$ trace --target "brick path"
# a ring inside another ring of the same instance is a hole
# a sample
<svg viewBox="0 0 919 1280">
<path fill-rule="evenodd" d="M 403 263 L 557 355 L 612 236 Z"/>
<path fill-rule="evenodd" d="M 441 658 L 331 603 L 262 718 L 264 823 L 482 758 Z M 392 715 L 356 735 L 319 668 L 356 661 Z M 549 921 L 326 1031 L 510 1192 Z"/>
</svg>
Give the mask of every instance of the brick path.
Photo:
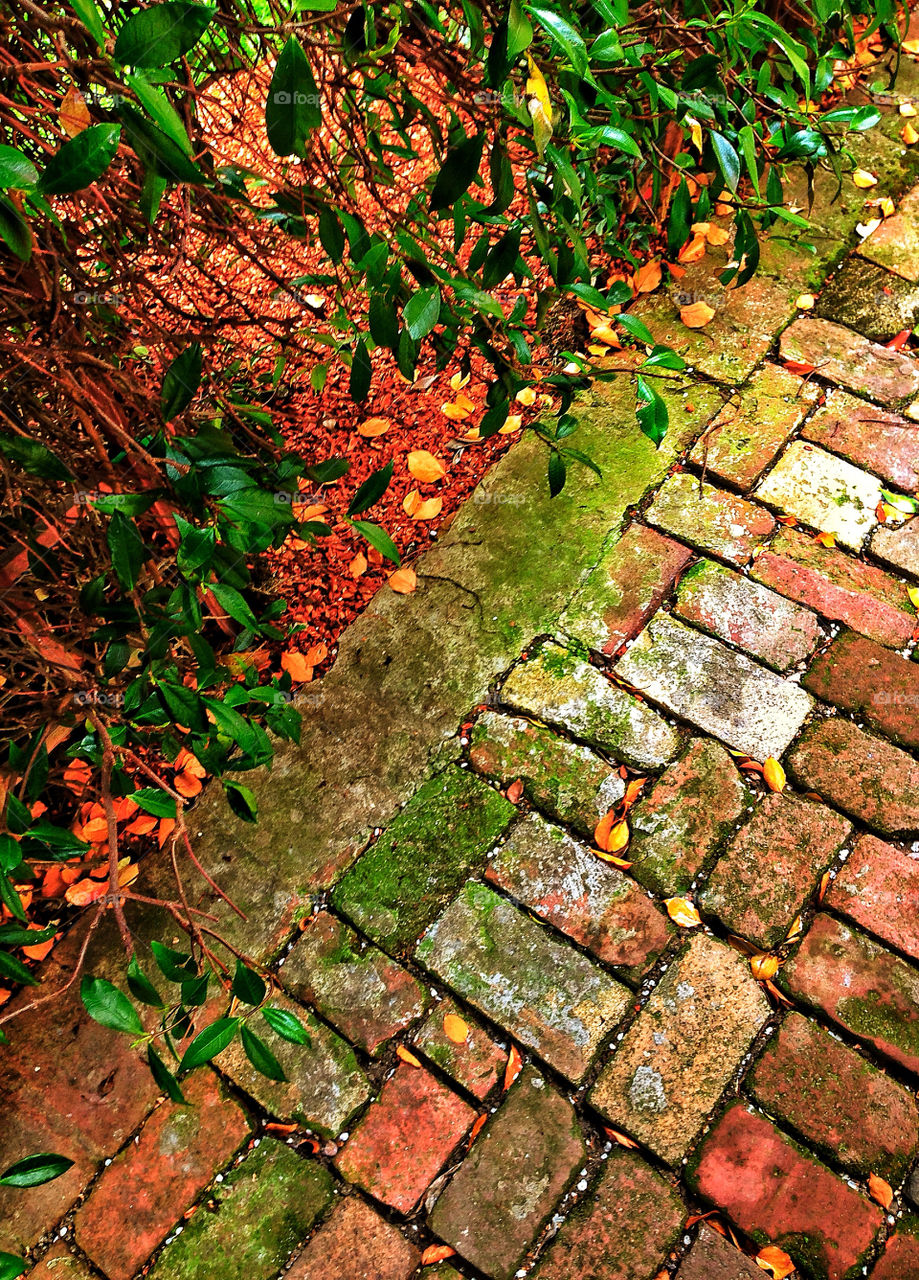
<svg viewBox="0 0 919 1280">
<path fill-rule="evenodd" d="M 0 1062 L 5 1101 L 0 1167 L 33 1150 L 58 1150 L 76 1160 L 67 1176 L 32 1193 L 0 1192 L 0 1249 L 34 1249 L 33 1277 L 267 1280 L 283 1271 L 295 1280 L 536 1279 L 541 1280 L 748 1280 L 765 1274 L 751 1259 L 765 1245 L 788 1251 L 803 1278 L 919 1278 L 919 684 L 911 587 L 919 583 L 919 518 L 878 520 L 882 488 L 915 495 L 919 486 L 919 363 L 857 333 L 844 282 L 872 262 L 896 281 L 919 281 L 919 189 L 849 258 L 865 195 L 853 187 L 832 207 L 818 181 L 816 253 L 778 241 L 767 246 L 764 270 L 699 334 L 682 330 L 666 297 L 643 298 L 639 308 L 654 331 L 688 349 L 696 373 L 666 387 L 675 425 L 659 453 L 635 436 L 628 387 L 613 384 L 581 405 L 581 439 L 605 469 L 603 483 L 580 477 L 550 508 L 535 480 L 544 460 L 525 442 L 506 456 L 419 570 L 420 591 L 408 600 L 382 593 L 344 639 L 335 668 L 305 700 L 304 750 L 283 752 L 271 777 L 254 777 L 264 821 L 245 829 L 210 795 L 198 809 L 203 857 L 250 916 L 225 921 L 237 942 L 274 963 L 283 1003 L 311 1024 L 311 1048 L 271 1040 L 288 1080 L 259 1077 L 235 1046 L 189 1082 L 190 1109 L 165 1102 L 125 1042 L 82 1018 L 73 995 L 19 1028 Z M 896 190 L 912 160 L 895 141 L 900 119 L 892 109 L 879 130 L 858 139 L 860 162 L 883 179 L 870 195 Z M 641 779 L 621 869 L 592 851 L 594 826 Z M 794 298 L 843 263 L 819 316 L 796 318 Z M 780 758 L 790 782 L 780 794 L 740 762 Z M 693 901 L 702 924 L 677 925 L 664 907 L 675 896 Z M 93 972 L 118 976 L 118 951 L 103 941 L 91 955 Z M 782 368 L 783 359 L 817 366 L 807 380 Z M 421 1266 L 423 1249 L 452 1248 L 449 1259 Z M 897 81 L 905 95 L 919 87 L 912 64 Z M 711 261 L 686 285 L 710 289 Z M 77 939 L 55 957 L 65 978 Z"/>
</svg>

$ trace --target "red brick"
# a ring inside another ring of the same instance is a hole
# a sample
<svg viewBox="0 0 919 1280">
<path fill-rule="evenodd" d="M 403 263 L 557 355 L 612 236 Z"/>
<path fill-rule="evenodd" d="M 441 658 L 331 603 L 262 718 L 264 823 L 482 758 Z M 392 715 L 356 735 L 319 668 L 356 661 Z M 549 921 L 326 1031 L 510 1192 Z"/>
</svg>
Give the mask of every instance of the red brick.
<svg viewBox="0 0 919 1280">
<path fill-rule="evenodd" d="M 919 1275 L 919 1219 L 911 1218 L 900 1223 L 897 1230 L 886 1242 L 884 1250 L 871 1275 L 871 1280 L 915 1280 Z"/>
<path fill-rule="evenodd" d="M 700 1225 L 699 1233 L 695 1243 L 683 1262 L 677 1274 L 677 1280 L 763 1280 L 764 1274 L 752 1258 L 746 1256 L 733 1244 L 704 1223 Z"/>
<path fill-rule="evenodd" d="M 339 1202 L 329 1218 L 313 1237 L 285 1274 L 285 1280 L 387 1280 L 407 1280 L 415 1271 L 420 1261 L 420 1252 L 400 1234 L 396 1227 L 388 1223 L 355 1195 Z"/>
<path fill-rule="evenodd" d="M 704 551 L 737 565 L 746 565 L 763 541 L 775 528 L 775 522 L 765 509 L 733 494 L 705 483 L 691 474 L 678 472 L 669 477 L 661 487 L 645 516 L 650 523 Z"/>
<path fill-rule="evenodd" d="M 610 1153 L 599 1182 L 572 1214 L 548 1248 L 535 1274 L 536 1280 L 593 1280 L 597 1277 L 651 1277 L 664 1262 L 667 1254 L 680 1235 L 685 1215 L 683 1203 L 674 1189 L 633 1151 L 615 1147 Z"/>
<path fill-rule="evenodd" d="M 907 753 L 839 717 L 816 720 L 805 731 L 788 758 L 789 770 L 804 790 L 817 792 L 828 802 L 884 834 L 892 835 L 919 830 L 919 764 Z"/>
<path fill-rule="evenodd" d="M 191 1077 L 183 1089 L 190 1104 L 187 1108 L 165 1101 L 146 1122 L 137 1141 L 128 1145 L 103 1172 L 85 1204 L 79 1209 L 75 1221 L 75 1239 L 79 1246 L 113 1280 L 127 1280 L 137 1272 L 200 1193 L 249 1135 L 249 1126 L 239 1106 L 226 1095 L 217 1077 L 210 1071 Z"/>
<path fill-rule="evenodd" d="M 793 959 L 782 970 L 781 983 L 791 994 L 813 1008 L 819 1009 L 850 1033 L 875 1047 L 879 1052 L 914 1073 L 919 1073 L 919 970 L 857 930 L 825 914 L 818 915 Z"/>
<path fill-rule="evenodd" d="M 871 835 L 863 835 L 854 846 L 852 854 L 835 879 L 825 899 L 826 906 L 846 916 L 903 952 L 919 960 L 919 859 Z"/>
<path fill-rule="evenodd" d="M 912 493 L 919 485 L 919 425 L 900 416 L 880 409 L 874 405 L 837 390 L 831 393 L 825 405 L 802 428 L 802 436 L 877 474 L 895 488 Z"/>
<path fill-rule="evenodd" d="M 817 698 L 835 705 L 865 720 L 887 736 L 908 747 L 919 747 L 919 665 L 856 633 L 843 631 L 828 648 L 814 660 L 803 681 L 804 686 Z"/>
<path fill-rule="evenodd" d="M 473 1109 L 428 1072 L 401 1062 L 395 1073 L 384 1085 L 379 1097 L 360 1122 L 336 1162 L 341 1173 L 350 1181 L 356 1182 L 376 1198 L 405 1214 L 411 1212 L 476 1117 Z"/>
<path fill-rule="evenodd" d="M 70 1251 L 66 1244 L 60 1243 L 52 1247 L 37 1266 L 28 1273 L 27 1280 L 95 1280 L 94 1276 L 85 1262 Z"/>
<path fill-rule="evenodd" d="M 886 404 L 895 405 L 913 399 L 919 392 L 919 364 L 911 356 L 870 341 L 842 326 L 818 318 L 800 318 L 781 334 L 780 347 L 782 359 L 815 366 L 820 376 L 858 393 L 865 394 Z"/>
<path fill-rule="evenodd" d="M 829 619 L 840 622 L 888 647 L 903 648 L 911 638 L 916 619 L 904 584 L 874 565 L 855 559 L 836 548 L 827 548 L 795 530 L 783 530 L 757 558 L 751 569 L 751 576 L 757 581 L 815 610 Z"/>
<path fill-rule="evenodd" d="M 919 517 L 915 517 L 898 527 L 890 527 L 886 525 L 879 525 L 872 536 L 870 544 L 871 554 L 884 563 L 914 578 L 919 580 Z"/>
<path fill-rule="evenodd" d="M 823 1028 L 795 1011 L 788 1013 L 777 1035 L 770 1040 L 745 1085 L 757 1102 L 826 1159 L 834 1160 L 864 1177 L 876 1172 L 895 1185 L 900 1183 L 919 1143 L 919 1113 L 914 1095 Z"/>
<path fill-rule="evenodd" d="M 701 1195 L 725 1211 L 736 1224 L 760 1243 L 771 1242 L 786 1250 L 808 1276 L 837 1280 L 848 1277 L 864 1257 L 884 1219 L 881 1210 L 854 1190 L 759 1114 L 737 1102 L 729 1108 L 705 1140 L 690 1180 Z"/>
<path fill-rule="evenodd" d="M 488 1094 L 504 1073 L 508 1056 L 507 1050 L 498 1045 L 478 1022 L 451 1000 L 445 1000 L 434 1007 L 415 1038 L 415 1046 L 442 1070 L 480 1100 Z M 458 1043 L 447 1036 L 444 1027 L 444 1018 L 460 1016 L 468 1030 L 464 1042 Z"/>
</svg>

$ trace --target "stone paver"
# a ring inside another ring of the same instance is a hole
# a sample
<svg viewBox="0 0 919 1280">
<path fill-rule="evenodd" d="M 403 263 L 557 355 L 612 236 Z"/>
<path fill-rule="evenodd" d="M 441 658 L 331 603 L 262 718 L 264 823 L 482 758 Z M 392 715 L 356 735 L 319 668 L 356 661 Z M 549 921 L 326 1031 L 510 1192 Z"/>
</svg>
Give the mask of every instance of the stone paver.
<svg viewBox="0 0 919 1280">
<path fill-rule="evenodd" d="M 886 736 L 908 748 L 919 748 L 919 665 L 856 633 L 844 631 L 812 663 L 803 681 L 804 686 L 818 699 L 831 703 L 867 722 Z"/>
<path fill-rule="evenodd" d="M 346 1179 L 357 1183 L 377 1199 L 404 1214 L 410 1213 L 436 1176 L 476 1117 L 476 1111 L 427 1071 L 401 1061 L 393 1076 L 386 1081 L 378 1099 L 370 1106 L 336 1159 L 336 1165 Z"/>
<path fill-rule="evenodd" d="M 610 965 L 620 967 L 629 977 L 637 978 L 651 965 L 676 934 L 668 919 L 650 900 L 640 886 L 557 827 L 550 824 L 534 813 L 514 828 L 508 841 L 497 850 L 487 869 L 485 878 Z"/>
<path fill-rule="evenodd" d="M 886 835 L 919 833 L 919 764 L 904 751 L 838 717 L 816 721 L 807 728 L 789 757 L 789 769 L 803 790 L 816 792 L 829 803 Z"/>
<path fill-rule="evenodd" d="M 676 578 L 691 558 L 691 552 L 680 544 L 643 525 L 633 524 L 607 552 L 575 595 L 560 621 L 561 631 L 593 649 L 611 655 L 636 635 L 672 588 Z"/>
<path fill-rule="evenodd" d="M 630 990 L 615 980 L 591 960 L 558 941 L 541 926 L 484 885 L 470 881 L 444 915 L 426 934 L 415 953 L 420 962 L 482 1013 L 499 1024 L 567 1078 L 576 1082 L 584 1076 L 604 1039 L 622 1017 L 631 1002 Z"/>
<path fill-rule="evenodd" d="M 421 1017 L 428 1003 L 427 994 L 408 972 L 375 947 L 364 945 L 354 932 L 327 912 L 322 912 L 309 921 L 296 946 L 286 959 L 282 972 L 285 987 L 298 1000 L 312 1005 L 348 1039 L 371 1054 L 381 1052 L 387 1041 Z"/>
<path fill-rule="evenodd" d="M 475 769 L 506 784 L 521 780 L 527 800 L 548 815 L 574 827 L 583 834 L 592 834 L 598 820 L 623 798 L 625 786 L 617 771 L 588 748 L 568 741 L 547 728 L 524 719 L 488 711 L 479 717 L 470 734 L 469 761 Z"/>
<path fill-rule="evenodd" d="M 882 1254 L 871 1274 L 871 1280 L 910 1280 L 919 1274 L 919 1218 L 911 1215 L 899 1221 L 896 1230 L 887 1241 Z"/>
<path fill-rule="evenodd" d="M 60 1243 L 51 1248 L 39 1264 L 28 1272 L 28 1280 L 96 1280 L 87 1264 L 69 1250 L 66 1244 Z"/>
<path fill-rule="evenodd" d="M 703 910 L 717 917 L 728 930 L 768 950 L 782 943 L 793 921 L 852 831 L 852 825 L 830 809 L 787 792 L 767 795 L 758 806 L 749 822 L 739 831 L 717 863 L 699 900 Z"/>
<path fill-rule="evenodd" d="M 692 453 L 691 458 L 708 476 L 714 476 L 745 491 L 750 489 L 793 433 L 819 394 L 819 388 L 777 365 L 767 362 L 750 380 L 742 395 L 730 400 L 706 430 Z"/>
<path fill-rule="evenodd" d="M 862 243 L 859 249 L 861 255 L 913 282 L 919 281 L 919 193 L 912 191 L 905 197 L 892 217 L 883 219 L 878 227 Z"/>
<path fill-rule="evenodd" d="M 286 1280 L 359 1280 L 363 1277 L 374 1280 L 408 1280 L 414 1273 L 420 1260 L 420 1251 L 401 1235 L 399 1231 L 357 1197 L 353 1196 L 339 1202 L 330 1216 L 285 1274 Z"/>
<path fill-rule="evenodd" d="M 615 667 L 618 674 L 655 701 L 731 746 L 760 761 L 770 756 L 779 757 L 798 732 L 814 704 L 805 691 L 717 641 L 668 616 L 658 614 Z"/>
<path fill-rule="evenodd" d="M 797 320 L 782 333 L 780 347 L 783 360 L 814 366 L 819 375 L 856 393 L 866 395 L 888 405 L 899 406 L 913 400 L 919 391 L 919 363 L 908 355 L 869 341 L 850 330 L 826 320 L 801 318 Z"/>
<path fill-rule="evenodd" d="M 919 961 L 919 855 L 902 850 L 867 834 L 860 837 L 827 893 L 825 903 L 830 909 L 846 916 L 903 952 Z"/>
<path fill-rule="evenodd" d="M 815 614 L 766 587 L 713 561 L 701 561 L 686 572 L 679 583 L 674 612 L 683 619 L 744 650 L 756 659 L 781 672 L 796 666 L 811 655 L 822 636 Z"/>
<path fill-rule="evenodd" d="M 901 1181 L 919 1145 L 919 1113 L 914 1095 L 821 1027 L 795 1011 L 788 1012 L 777 1036 L 772 1037 L 745 1085 L 756 1102 L 825 1158 L 839 1163 L 864 1178 L 874 1172 L 896 1185 Z"/>
<path fill-rule="evenodd" d="M 667 1163 L 676 1166 L 689 1149 L 770 1012 L 768 1001 L 752 976 L 748 963 L 736 951 L 710 936 L 698 933 L 668 970 L 591 1090 L 589 1101 L 610 1123 L 634 1136 Z"/>
<path fill-rule="evenodd" d="M 430 1012 L 414 1041 L 414 1046 L 449 1076 L 480 1100 L 484 1098 L 504 1074 L 508 1056 L 507 1050 L 496 1043 L 485 1030 L 469 1013 L 450 999 L 437 1004 Z M 447 1034 L 444 1020 L 458 1018 L 466 1025 L 466 1036 L 461 1042 L 457 1042 L 455 1020 L 447 1023 L 454 1032 L 453 1037 Z"/>
<path fill-rule="evenodd" d="M 731 1106 L 702 1144 L 701 1156 L 690 1165 L 690 1181 L 704 1197 L 723 1209 L 740 1228 L 761 1244 L 773 1243 L 786 1250 L 807 1276 L 820 1280 L 840 1280 L 853 1275 L 870 1247 L 884 1217 L 879 1207 L 859 1194 L 760 1115 L 737 1102 Z"/>
<path fill-rule="evenodd" d="M 911 494 L 919 487 L 919 425 L 840 390 L 833 390 L 825 402 L 805 424 L 801 434 L 806 439 L 844 457 L 857 466 L 876 474 L 895 488 Z"/>
<path fill-rule="evenodd" d="M 673 896 L 687 892 L 696 876 L 711 859 L 732 830 L 744 811 L 748 792 L 731 758 L 725 749 L 711 739 L 694 738 L 682 758 L 668 767 L 651 789 L 638 801 L 629 814 L 631 836 L 627 857 L 632 861 L 631 874 L 653 891 L 664 896 Z"/>
<path fill-rule="evenodd" d="M 874 1046 L 880 1053 L 914 1073 L 919 1073 L 919 971 L 857 929 L 821 913 L 815 920 L 794 958 L 781 972 L 783 986 L 797 999 L 823 1012 L 850 1033 Z"/>
<path fill-rule="evenodd" d="M 561 726 L 590 745 L 609 752 L 624 763 L 637 768 L 660 768 L 676 755 L 681 741 L 679 733 L 654 711 L 614 684 L 595 668 L 559 646 L 548 644 L 532 660 L 519 664 L 504 683 L 501 700 L 514 708 Z"/>
<path fill-rule="evenodd" d="M 633 1151 L 616 1148 L 610 1152 L 599 1181 L 591 1195 L 578 1206 L 548 1248 L 535 1273 L 536 1280 L 586 1280 L 590 1277 L 652 1277 L 665 1260 L 668 1252 L 679 1238 L 686 1212 L 681 1199 L 674 1189 Z"/>
<path fill-rule="evenodd" d="M 847 461 L 808 442 L 797 440 L 792 442 L 774 467 L 756 489 L 754 497 L 783 514 L 790 515 L 820 531 L 834 534 L 841 545 L 858 551 L 877 522 L 876 509 L 882 498 L 882 485 L 878 479 Z"/>
<path fill-rule="evenodd" d="M 834 620 L 840 622 L 888 647 L 901 648 L 910 641 L 916 620 L 905 586 L 877 566 L 854 558 L 836 547 L 828 548 L 796 530 L 783 530 L 756 560 L 751 570 L 754 579 Z"/>
<path fill-rule="evenodd" d="M 898 527 L 879 526 L 872 537 L 870 545 L 871 553 L 880 560 L 898 570 L 914 578 L 919 579 L 919 516 Z"/>
<path fill-rule="evenodd" d="M 677 1272 L 677 1280 L 762 1280 L 763 1273 L 753 1260 L 742 1253 L 734 1245 L 703 1222 L 696 1240 Z"/>
<path fill-rule="evenodd" d="M 428 1221 L 432 1231 L 494 1280 L 509 1280 L 584 1162 L 586 1149 L 574 1108 L 531 1067 L 525 1067 L 497 1113 L 490 1120 L 434 1208 Z"/>
<path fill-rule="evenodd" d="M 813 315 L 845 326 L 874 341 L 885 343 L 904 330 L 911 330 L 919 319 L 919 290 L 902 278 L 857 255 L 851 255 L 820 294 Z"/>
<path fill-rule="evenodd" d="M 671 476 L 660 489 L 646 515 L 649 523 L 705 552 L 712 554 L 737 565 L 747 564 L 756 550 L 775 527 L 773 519 L 763 508 L 709 484 L 686 472 L 680 472 Z"/>
</svg>

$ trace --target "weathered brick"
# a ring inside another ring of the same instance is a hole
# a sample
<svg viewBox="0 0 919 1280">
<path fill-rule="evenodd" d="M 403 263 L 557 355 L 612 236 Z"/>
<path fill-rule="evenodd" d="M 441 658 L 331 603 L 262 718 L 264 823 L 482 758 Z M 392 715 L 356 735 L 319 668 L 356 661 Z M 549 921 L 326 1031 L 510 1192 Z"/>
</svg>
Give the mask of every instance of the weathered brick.
<svg viewBox="0 0 919 1280">
<path fill-rule="evenodd" d="M 828 808 L 787 792 L 768 794 L 758 806 L 749 822 L 739 831 L 717 863 L 699 901 L 704 910 L 716 916 L 727 929 L 768 950 L 782 943 L 793 921 L 815 889 L 822 874 L 852 831 L 851 824 Z"/>
<path fill-rule="evenodd" d="M 496 1043 L 478 1022 L 451 1000 L 444 1000 L 434 1007 L 415 1038 L 414 1045 L 443 1071 L 480 1100 L 488 1094 L 504 1073 L 508 1055 L 506 1050 Z M 448 1016 L 461 1018 L 468 1030 L 465 1038 L 460 1044 L 446 1034 L 443 1023 Z"/>
<path fill-rule="evenodd" d="M 724 1210 L 730 1218 L 759 1244 L 773 1243 L 788 1252 L 804 1275 L 819 1280 L 842 1280 L 855 1274 L 884 1218 L 878 1206 L 868 1201 L 760 1115 L 738 1102 L 731 1106 L 702 1144 L 701 1155 L 690 1167 L 690 1181 L 700 1194 Z"/>
<path fill-rule="evenodd" d="M 754 563 L 750 573 L 754 579 L 811 608 L 830 619 L 842 622 L 853 629 L 890 647 L 901 648 L 910 640 L 916 619 L 905 586 L 876 566 L 853 558 L 837 548 L 827 548 L 796 530 L 783 530 Z"/>
<path fill-rule="evenodd" d="M 684 756 L 668 767 L 656 784 L 634 807 L 628 816 L 631 834 L 628 856 L 632 863 L 631 874 L 653 891 L 665 896 L 685 893 L 731 831 L 743 812 L 748 792 L 728 753 L 712 739 L 692 739 Z"/>
<path fill-rule="evenodd" d="M 60 1243 L 52 1247 L 37 1266 L 29 1271 L 27 1280 L 96 1280 L 85 1261 L 70 1252 L 66 1244 Z"/>
<path fill-rule="evenodd" d="M 876 477 L 846 461 L 805 441 L 797 440 L 791 443 L 773 469 L 757 487 L 755 497 L 767 505 L 821 531 L 833 533 L 841 544 L 858 551 L 877 522 L 876 509 L 882 498 L 882 484 Z"/>
<path fill-rule="evenodd" d="M 839 390 L 833 390 L 826 402 L 802 428 L 804 438 L 846 458 L 857 466 L 871 470 L 897 489 L 912 493 L 919 485 L 919 428 L 914 422 Z"/>
<path fill-rule="evenodd" d="M 316 1233 L 285 1275 L 285 1280 L 387 1280 L 406 1280 L 413 1275 L 420 1261 L 420 1251 L 402 1236 L 397 1229 L 354 1195 L 340 1201 L 328 1219 Z"/>
<path fill-rule="evenodd" d="M 682 472 L 670 476 L 661 487 L 646 514 L 646 519 L 652 524 L 699 549 L 739 565 L 747 564 L 755 551 L 776 526 L 768 512 L 744 499 L 701 481 L 698 477 Z"/>
<path fill-rule="evenodd" d="M 752 1258 L 745 1255 L 732 1243 L 702 1222 L 696 1241 L 677 1272 L 677 1280 L 762 1280 L 763 1273 Z"/>
<path fill-rule="evenodd" d="M 486 854 L 516 813 L 515 808 L 475 775 L 451 767 L 422 786 L 379 839 L 348 872 L 333 893 L 333 904 L 387 951 L 407 949 L 450 900 L 470 874 L 482 864 Z"/>
<path fill-rule="evenodd" d="M 284 1070 L 286 1081 L 276 1082 L 258 1072 L 249 1061 L 238 1038 L 217 1057 L 216 1064 L 230 1079 L 280 1122 L 296 1122 L 327 1136 L 334 1136 L 344 1128 L 351 1117 L 370 1095 L 370 1087 L 351 1046 L 300 1006 L 282 997 L 274 997 L 270 1003 L 295 1015 L 307 1026 L 311 1041 L 309 1046 L 292 1044 L 278 1036 L 260 1019 L 256 1034 L 264 1039 Z"/>
<path fill-rule="evenodd" d="M 549 729 L 519 717 L 503 715 L 489 711 L 479 717 L 470 734 L 469 760 L 475 769 L 506 784 L 519 779 L 530 802 L 544 812 L 586 834 L 592 833 L 598 820 L 619 802 L 626 788 L 617 771 L 588 748 L 568 741 Z"/>
<path fill-rule="evenodd" d="M 302 1159 L 289 1148 L 272 1139 L 265 1139 L 210 1194 L 215 1208 L 199 1207 L 179 1235 L 166 1245 L 151 1273 L 152 1280 L 213 1280 L 216 1259 L 219 1263 L 221 1280 L 268 1280 L 276 1275 L 332 1199 L 334 1184 L 331 1175 L 319 1163 Z"/>
<path fill-rule="evenodd" d="M 433 1209 L 428 1222 L 432 1231 L 494 1280 L 509 1280 L 585 1160 L 586 1150 L 576 1115 L 570 1104 L 531 1067 L 525 1067 L 496 1114 L 492 1117 Z"/>
<path fill-rule="evenodd" d="M 604 555 L 575 595 L 560 621 L 560 630 L 589 647 L 608 655 L 614 653 L 628 640 L 635 636 L 671 589 L 679 573 L 692 556 L 687 548 L 636 522 L 622 536 Z"/>
<path fill-rule="evenodd" d="M 587 957 L 553 938 L 546 930 L 484 885 L 469 881 L 441 919 L 425 935 L 416 952 L 417 959 L 486 1016 L 504 1028 L 570 1080 L 579 1081 L 587 1071 L 600 1046 L 630 1005 L 631 992 Z"/>
<path fill-rule="evenodd" d="M 674 611 L 679 616 L 740 648 L 779 672 L 788 670 L 807 658 L 813 651 L 822 636 L 815 614 L 762 585 L 713 561 L 702 561 L 688 570 L 680 581 Z"/>
<path fill-rule="evenodd" d="M 795 956 L 781 972 L 781 984 L 796 998 L 823 1012 L 850 1033 L 873 1045 L 878 1051 L 914 1073 L 919 1073 L 919 970 L 857 930 L 824 914 L 818 915 Z"/>
<path fill-rule="evenodd" d="M 919 391 L 919 364 L 909 355 L 869 341 L 850 330 L 826 320 L 799 318 L 781 334 L 780 347 L 782 359 L 815 366 L 821 376 L 858 394 L 865 394 L 886 404 L 896 405 L 913 399 Z"/>
<path fill-rule="evenodd" d="M 911 330 L 919 319 L 919 290 L 898 276 L 856 254 L 849 256 L 820 292 L 813 314 L 845 326 L 874 341 L 885 343 L 904 330 Z"/>
<path fill-rule="evenodd" d="M 615 666 L 616 673 L 648 696 L 729 745 L 761 761 L 770 756 L 780 756 L 800 729 L 813 705 L 808 693 L 739 653 L 665 614 L 658 614 Z"/>
<path fill-rule="evenodd" d="M 914 1280 L 919 1274 L 919 1218 L 910 1215 L 899 1222 L 896 1230 L 887 1241 L 882 1254 L 871 1274 L 871 1280 Z"/>
<path fill-rule="evenodd" d="M 859 252 L 862 256 L 897 273 L 905 279 L 914 282 L 919 281 L 919 192 L 915 189 L 905 196 L 894 215 L 881 221 L 880 225 L 860 245 Z"/>
<path fill-rule="evenodd" d="M 919 748 L 919 666 L 887 648 L 853 632 L 843 631 L 824 653 L 815 658 L 802 683 L 815 697 L 835 705 L 865 720 L 888 737 L 908 747 Z"/>
<path fill-rule="evenodd" d="M 148 1119 L 135 1142 L 127 1146 L 103 1172 L 86 1202 L 79 1208 L 75 1221 L 75 1241 L 111 1280 L 129 1280 L 140 1268 L 199 1194 L 248 1136 L 250 1127 L 238 1105 L 226 1096 L 215 1074 L 207 1072 L 191 1077 L 183 1089 L 190 1105 L 185 1108 L 166 1101 Z"/>
<path fill-rule="evenodd" d="M 387 1041 L 423 1015 L 428 1003 L 427 994 L 408 972 L 375 947 L 362 943 L 357 934 L 328 913 L 323 912 L 310 920 L 293 950 L 287 958 L 282 971 L 284 985 L 298 1000 L 311 1004 L 348 1039 L 372 1054 L 380 1052 Z"/>
<path fill-rule="evenodd" d="M 377 1100 L 371 1105 L 336 1159 L 337 1168 L 349 1181 L 356 1182 L 375 1197 L 403 1214 L 410 1213 L 477 1116 L 475 1111 L 456 1094 L 427 1071 L 403 1062 L 386 1082 Z"/>
<path fill-rule="evenodd" d="M 514 828 L 508 841 L 498 848 L 488 866 L 486 878 L 610 965 L 620 967 L 629 978 L 638 979 L 675 936 L 674 928 L 638 885 L 553 824 L 532 813 Z"/>
<path fill-rule="evenodd" d="M 634 1152 L 619 1147 L 610 1152 L 599 1181 L 562 1226 L 534 1273 L 536 1280 L 592 1280 L 597 1277 L 648 1277 L 654 1275 L 679 1237 L 685 1215 L 684 1205 L 675 1190 Z"/>
<path fill-rule="evenodd" d="M 826 906 L 846 916 L 915 959 L 919 959 L 919 858 L 867 834 L 857 840 L 850 857 L 838 873 L 825 898 Z"/>
<path fill-rule="evenodd" d="M 680 746 L 680 734 L 657 713 L 611 682 L 597 669 L 556 645 L 547 644 L 534 659 L 518 665 L 504 683 L 501 700 L 513 707 L 565 728 L 592 746 L 607 751 L 627 764 L 639 768 L 659 767 L 673 758 Z"/>
<path fill-rule="evenodd" d="M 744 957 L 709 935 L 696 934 L 665 974 L 600 1075 L 589 1096 L 590 1103 L 616 1127 L 630 1133 L 668 1163 L 677 1166 L 693 1142 L 771 1010 Z"/>
<path fill-rule="evenodd" d="M 807 728 L 788 759 L 789 770 L 803 790 L 816 792 L 833 805 L 884 834 L 894 835 L 919 831 L 919 764 L 902 750 L 838 717 L 816 720 Z"/>
<path fill-rule="evenodd" d="M 820 1026 L 794 1011 L 787 1014 L 778 1034 L 770 1039 L 764 1052 L 746 1080 L 746 1087 L 759 1104 L 824 1157 L 837 1162 L 866 1178 L 872 1171 L 895 1184 L 900 1182 L 919 1144 L 919 1110 L 911 1093 Z"/>
<path fill-rule="evenodd" d="M 708 475 L 713 475 L 743 490 L 751 488 L 797 427 L 819 393 L 819 388 L 777 365 L 767 362 L 750 380 L 741 396 L 729 402 L 703 434 L 690 457 Z"/>
<path fill-rule="evenodd" d="M 919 516 L 896 528 L 888 527 L 884 525 L 878 527 L 871 539 L 870 548 L 872 554 L 885 563 L 919 580 Z"/>
</svg>

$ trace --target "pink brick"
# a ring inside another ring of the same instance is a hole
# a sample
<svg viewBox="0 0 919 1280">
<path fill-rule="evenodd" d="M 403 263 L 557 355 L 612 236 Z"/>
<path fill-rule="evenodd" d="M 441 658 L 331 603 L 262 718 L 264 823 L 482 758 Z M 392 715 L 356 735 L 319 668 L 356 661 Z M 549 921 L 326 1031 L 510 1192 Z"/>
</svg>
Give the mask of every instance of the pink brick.
<svg viewBox="0 0 919 1280">
<path fill-rule="evenodd" d="M 887 404 L 896 404 L 913 399 L 919 392 L 919 364 L 911 356 L 870 341 L 842 326 L 818 318 L 800 318 L 782 332 L 780 346 L 783 360 L 814 366 L 820 375 L 857 393 L 866 394 Z"/>
<path fill-rule="evenodd" d="M 387 1222 L 355 1195 L 339 1202 L 327 1221 L 316 1233 L 285 1275 L 285 1280 L 398 1280 L 406 1280 L 413 1275 L 420 1261 L 420 1252 L 403 1237 L 396 1227 Z"/>
<path fill-rule="evenodd" d="M 840 871 L 825 898 L 827 907 L 846 916 L 903 952 L 919 960 L 919 859 L 867 833 L 858 840 L 850 857 Z"/>
<path fill-rule="evenodd" d="M 805 425 L 802 431 L 804 437 L 879 475 L 895 488 L 913 493 L 919 485 L 919 424 L 838 390 L 831 393 L 826 403 Z"/>
<path fill-rule="evenodd" d="M 843 631 L 833 642 L 829 648 L 815 659 L 803 681 L 804 687 L 820 700 L 832 703 L 874 726 L 886 736 L 908 747 L 919 748 L 919 665 L 856 633 Z"/>
</svg>

